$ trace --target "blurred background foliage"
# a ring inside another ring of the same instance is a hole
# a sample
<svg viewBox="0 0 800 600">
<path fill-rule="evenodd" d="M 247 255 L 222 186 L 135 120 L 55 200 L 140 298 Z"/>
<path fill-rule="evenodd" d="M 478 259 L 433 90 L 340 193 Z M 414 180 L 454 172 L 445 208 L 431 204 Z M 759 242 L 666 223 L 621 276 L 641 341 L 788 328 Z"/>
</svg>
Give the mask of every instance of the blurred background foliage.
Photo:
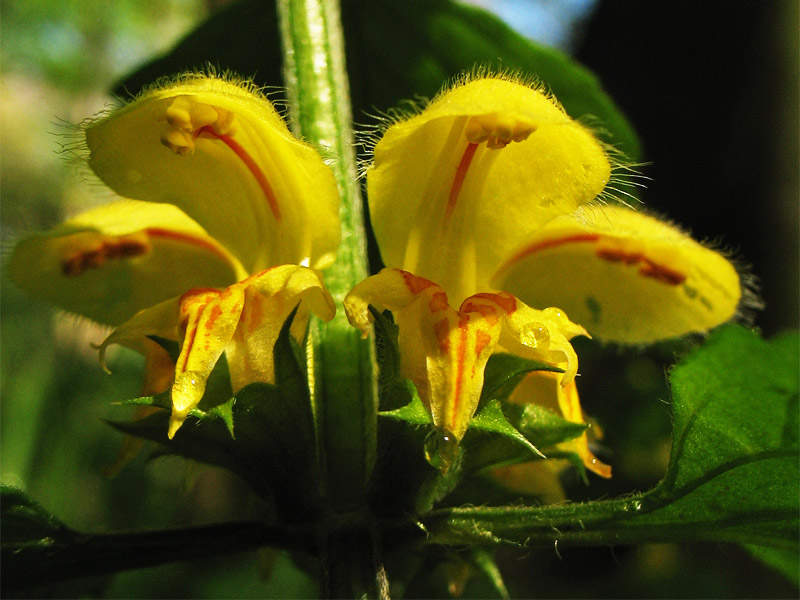
<svg viewBox="0 0 800 600">
<path fill-rule="evenodd" d="M 576 0 L 485 0 L 476 3 L 497 11 L 525 33 L 568 50 L 596 73 L 639 132 L 644 148 L 644 174 L 652 178 L 642 196 L 648 208 L 691 228 L 696 238 L 718 240 L 757 275 L 766 307 L 754 320 L 767 336 L 798 325 L 798 9 L 796 0 L 754 4 L 742 2 L 664 3 Z M 101 340 L 105 333 L 26 298 L 3 280 L 1 300 L 0 463 L 3 483 L 16 484 L 74 529 L 100 532 L 206 523 L 251 517 L 259 508 L 237 480 L 225 472 L 172 459 L 147 460 L 146 452 L 111 477 L 122 438 L 101 420 L 125 418 L 129 409 L 110 405 L 113 400 L 138 395 L 140 360 L 120 351 L 110 360 L 113 378 L 103 373 L 89 344 Z M 73 125 L 105 108 L 113 84 L 141 63 L 166 50 L 226 1 L 204 0 L 69 0 L 5 0 L 0 6 L 0 186 L 2 239 L 5 250 L 27 232 L 45 229 L 109 196 L 58 152 L 72 140 Z M 735 545 L 669 545 L 589 549 L 533 550 L 522 556 L 505 550 L 501 566 L 513 597 L 791 597 L 797 589 Z M 614 465 L 615 478 L 585 487 L 576 479 L 566 481 L 573 499 L 611 497 L 651 487 L 662 476 L 668 453 L 670 415 L 664 371 L 690 342 L 667 344 L 643 352 L 601 352 L 593 342 L 579 341 L 583 406 L 605 429 L 604 448 L 597 450 Z M 52 590 L 53 597 L 100 595 L 104 597 L 309 597 L 317 594 L 314 582 L 284 557 L 266 551 L 202 564 L 174 564 Z M 420 595 L 447 595 L 445 573 L 437 573 Z M 465 596 L 481 597 L 494 594 L 478 576 L 466 585 Z"/>
</svg>

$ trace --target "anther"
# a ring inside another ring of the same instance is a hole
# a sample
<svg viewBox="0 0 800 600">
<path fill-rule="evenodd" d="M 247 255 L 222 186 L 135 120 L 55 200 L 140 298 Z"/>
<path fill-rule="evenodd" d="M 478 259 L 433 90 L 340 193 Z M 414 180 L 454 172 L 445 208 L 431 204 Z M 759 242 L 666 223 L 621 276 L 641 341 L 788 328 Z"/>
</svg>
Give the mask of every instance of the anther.
<svg viewBox="0 0 800 600">
<path fill-rule="evenodd" d="M 472 143 L 479 143 L 486 142 L 488 148 L 497 149 L 505 147 L 508 143 L 524 141 L 530 134 L 536 130 L 536 126 L 528 121 L 507 115 L 499 115 L 495 113 L 469 117 L 465 129 L 465 138 Z"/>
<path fill-rule="evenodd" d="M 165 119 L 167 126 L 161 135 L 161 142 L 177 154 L 182 156 L 194 153 L 195 140 L 203 128 L 209 127 L 217 135 L 233 135 L 236 131 L 236 123 L 233 112 L 206 104 L 199 103 L 187 96 L 178 96 L 172 100 L 165 110 Z"/>
</svg>

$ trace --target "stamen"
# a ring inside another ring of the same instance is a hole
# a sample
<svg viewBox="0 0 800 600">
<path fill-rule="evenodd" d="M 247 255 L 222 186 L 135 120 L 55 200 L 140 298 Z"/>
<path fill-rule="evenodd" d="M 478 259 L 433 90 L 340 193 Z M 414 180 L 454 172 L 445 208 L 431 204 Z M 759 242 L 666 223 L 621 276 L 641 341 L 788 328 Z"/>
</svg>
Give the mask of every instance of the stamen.
<svg viewBox="0 0 800 600">
<path fill-rule="evenodd" d="M 275 219 L 280 220 L 280 210 L 276 196 L 265 175 L 256 162 L 242 146 L 232 138 L 238 128 L 234 113 L 228 110 L 198 102 L 187 96 L 177 96 L 165 110 L 165 120 L 168 127 L 161 133 L 161 142 L 180 156 L 190 155 L 194 153 L 196 139 L 203 134 L 223 142 L 239 157 L 254 177 L 265 196 Z"/>
<path fill-rule="evenodd" d="M 488 149 L 501 149 L 512 142 L 522 142 L 532 133 L 536 130 L 536 125 L 523 119 L 506 115 L 492 113 L 470 117 L 465 125 L 464 134 L 468 143 L 457 168 L 449 194 L 444 219 L 445 228 L 454 210 L 469 167 L 477 149 L 478 145 L 485 142 Z"/>
</svg>

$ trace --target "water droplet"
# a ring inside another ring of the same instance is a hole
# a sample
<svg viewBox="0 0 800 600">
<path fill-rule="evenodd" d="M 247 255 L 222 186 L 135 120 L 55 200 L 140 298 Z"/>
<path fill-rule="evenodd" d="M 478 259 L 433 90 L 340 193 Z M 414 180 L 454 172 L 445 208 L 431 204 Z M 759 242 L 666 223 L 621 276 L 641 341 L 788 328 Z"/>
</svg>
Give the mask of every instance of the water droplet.
<svg viewBox="0 0 800 600">
<path fill-rule="evenodd" d="M 549 329 L 541 323 L 537 322 L 532 322 L 527 325 L 523 337 L 523 343 L 532 348 L 547 347 L 550 341 Z"/>
<path fill-rule="evenodd" d="M 444 474 L 447 472 L 454 462 L 458 454 L 459 442 L 454 434 L 444 429 L 436 429 L 427 434 L 424 444 L 424 448 L 426 460 L 435 468 L 439 469 Z"/>
<path fill-rule="evenodd" d="M 187 371 L 176 376 L 172 389 L 172 396 L 173 406 L 178 412 L 187 411 L 197 405 L 203 396 L 206 386 L 207 374 L 195 371 Z"/>
</svg>

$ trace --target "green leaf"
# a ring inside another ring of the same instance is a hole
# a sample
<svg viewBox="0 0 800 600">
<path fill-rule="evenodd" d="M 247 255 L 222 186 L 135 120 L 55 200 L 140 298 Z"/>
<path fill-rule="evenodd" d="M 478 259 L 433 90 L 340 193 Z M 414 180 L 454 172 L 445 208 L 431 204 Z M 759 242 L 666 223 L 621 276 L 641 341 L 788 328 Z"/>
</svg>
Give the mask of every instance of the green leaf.
<svg viewBox="0 0 800 600">
<path fill-rule="evenodd" d="M 399 331 L 397 325 L 391 320 L 389 312 L 381 313 L 369 306 L 370 312 L 374 317 L 373 329 L 375 336 L 376 357 L 378 366 L 378 382 L 379 410 L 388 411 L 406 406 L 413 400 L 413 396 L 417 393 L 413 385 L 402 376 L 400 366 L 400 353 L 398 343 L 398 337 Z"/>
<path fill-rule="evenodd" d="M 474 435 L 480 433 L 496 434 L 504 437 L 527 449 L 530 453 L 544 459 L 545 455 L 539 450 L 509 422 L 499 401 L 495 400 L 491 400 L 480 410 L 475 414 L 469 424 L 467 435 Z"/>
<path fill-rule="evenodd" d="M 511 598 L 509 594 L 493 555 L 484 548 L 478 547 L 471 547 L 470 551 L 472 562 L 490 581 L 502 599 L 506 599 Z"/>
<path fill-rule="evenodd" d="M 505 406 L 505 413 L 513 425 L 529 440 L 539 448 L 544 449 L 564 441 L 570 440 L 579 436 L 588 428 L 587 424 L 568 421 L 550 409 L 535 404 L 513 405 Z"/>
<path fill-rule="evenodd" d="M 396 108 L 401 102 L 421 97 L 432 97 L 453 77 L 481 66 L 504 72 L 515 71 L 538 78 L 551 90 L 573 118 L 589 120 L 601 137 L 634 161 L 640 157 L 640 145 L 631 126 L 593 74 L 560 51 L 533 43 L 488 12 L 446 0 L 374 0 L 367 2 L 343 0 L 342 10 L 353 111 L 357 121 L 363 121 L 365 115 Z M 208 64 L 249 77 L 261 86 L 283 86 L 281 75 L 282 58 L 274 3 L 251 0 L 235 3 L 213 15 L 206 23 L 182 40 L 172 51 L 144 66 L 121 82 L 115 91 L 120 96 L 135 94 L 144 86 L 160 77 L 203 68 Z"/>
<path fill-rule="evenodd" d="M 521 380 L 530 372 L 537 371 L 563 372 L 563 369 L 541 362 L 527 359 L 508 353 L 498 353 L 492 355 L 486 365 L 484 377 L 484 383 L 481 395 L 481 403 L 492 399 L 506 401 Z"/>
<path fill-rule="evenodd" d="M 623 499 L 562 506 L 440 509 L 421 520 L 435 543 L 584 544 L 606 544 L 663 541 L 726 541 L 771 546 L 797 552 L 800 487 L 798 480 L 798 336 L 791 333 L 766 342 L 749 330 L 733 325 L 718 329 L 703 346 L 696 349 L 673 370 L 671 377 L 674 400 L 674 421 L 673 448 L 666 478 L 649 493 Z"/>
<path fill-rule="evenodd" d="M 68 535 L 68 530 L 57 518 L 50 514 L 18 488 L 2 484 L 0 488 L 2 492 L 2 500 L 0 506 L 2 521 L 2 549 L 10 548 L 31 547 L 46 548 L 52 545 L 56 538 Z"/>
<path fill-rule="evenodd" d="M 667 477 L 662 485 L 664 493 L 682 492 L 706 482 L 709 474 L 722 474 L 737 467 L 794 453 L 798 446 L 798 421 L 799 415 L 797 358 L 798 354 L 798 340 L 796 335 L 786 335 L 769 342 L 758 337 L 756 333 L 740 327 L 728 327 L 721 330 L 673 369 L 670 379 L 674 402 L 673 448 Z"/>
<path fill-rule="evenodd" d="M 189 412 L 191 416 L 201 420 L 221 419 L 225 424 L 231 436 L 234 436 L 234 428 L 232 407 L 233 403 L 233 395 L 228 365 L 226 356 L 223 354 L 218 360 L 208 378 L 204 395 L 198 407 Z M 151 406 L 171 410 L 172 406 L 170 389 L 155 395 L 121 401 L 121 405 L 134 405 Z M 177 358 L 178 346 L 177 342 L 153 337 L 152 339 L 161 345 L 170 353 L 174 352 Z"/>
<path fill-rule="evenodd" d="M 146 396 L 123 400 L 117 403 L 124 406 L 130 405 L 141 406 L 151 406 L 168 410 L 171 409 L 171 390 L 169 390 L 150 396 Z"/>
<path fill-rule="evenodd" d="M 282 86 L 280 40 L 274 2 L 263 2 L 249 0 L 232 3 L 216 12 L 204 23 L 181 40 L 172 50 L 142 66 L 115 86 L 114 93 L 121 97 L 134 96 L 147 86 L 161 77 L 172 76 L 188 71 L 204 69 L 208 64 L 222 72 L 229 70 L 246 77 L 253 76 L 259 85 Z"/>
<path fill-rule="evenodd" d="M 800 556 L 796 551 L 763 546 L 745 545 L 745 549 L 756 558 L 782 574 L 796 585 L 800 586 Z"/>
<path fill-rule="evenodd" d="M 317 512 L 320 499 L 320 486 L 314 425 L 302 352 L 290 334 L 294 311 L 286 320 L 274 348 L 276 384 L 254 383 L 247 385 L 231 397 L 227 363 L 221 359 L 209 379 L 209 388 L 215 373 L 217 381 L 210 400 L 204 398 L 198 409 L 192 411 L 184 425 L 170 441 L 166 435 L 169 416 L 168 410 L 131 422 L 112 422 L 113 426 L 126 433 L 157 442 L 171 453 L 228 469 L 242 477 L 258 495 L 275 503 L 282 518 L 295 522 Z M 169 394 L 165 394 L 129 401 L 138 404 L 160 405 L 169 410 Z M 218 402 L 227 395 L 227 402 Z"/>
<path fill-rule="evenodd" d="M 418 395 L 415 387 L 412 382 L 405 380 L 408 392 L 411 397 L 411 401 L 406 405 L 401 408 L 390 411 L 379 412 L 379 416 L 392 419 L 404 421 L 409 424 L 415 426 L 432 425 L 432 419 L 429 411 L 423 404 Z"/>
<path fill-rule="evenodd" d="M 245 450 L 231 435 L 225 424 L 217 419 L 200 420 L 193 414 L 170 441 L 166 434 L 169 421 L 169 411 L 162 411 L 134 421 L 109 421 L 110 425 L 126 434 L 152 441 L 161 445 L 170 453 L 208 464 L 225 468 L 237 474 L 250 485 L 254 492 L 267 499 L 271 499 L 272 487 L 246 455 Z"/>
<path fill-rule="evenodd" d="M 570 460 L 582 474 L 584 469 L 581 459 L 573 452 L 566 452 L 552 447 L 557 444 L 577 437 L 586 429 L 586 425 L 567 421 L 547 408 L 532 404 L 523 405 L 505 404 L 502 409 L 509 426 L 536 448 L 540 450 L 542 454 L 532 455 L 529 446 L 521 444 L 516 436 L 470 436 L 465 439 L 467 454 L 464 467 L 467 472 L 476 472 L 491 468 L 544 458 L 565 458 Z"/>
</svg>

